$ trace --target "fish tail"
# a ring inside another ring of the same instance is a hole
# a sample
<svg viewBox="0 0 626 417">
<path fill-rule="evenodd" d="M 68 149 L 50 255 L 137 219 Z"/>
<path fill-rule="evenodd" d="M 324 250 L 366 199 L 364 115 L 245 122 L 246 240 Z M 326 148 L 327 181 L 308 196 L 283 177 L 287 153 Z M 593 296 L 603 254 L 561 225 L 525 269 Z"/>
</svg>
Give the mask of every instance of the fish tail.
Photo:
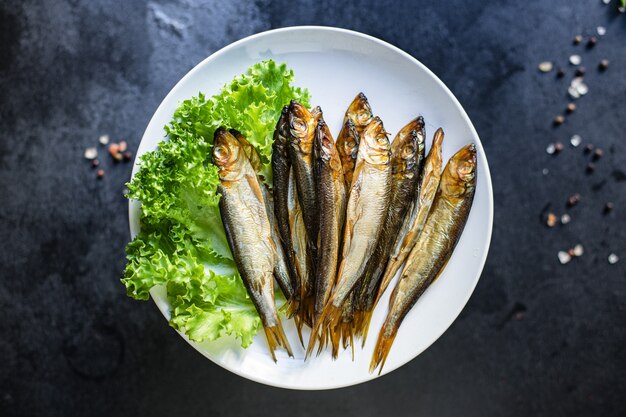
<svg viewBox="0 0 626 417">
<path fill-rule="evenodd" d="M 340 333 L 344 350 L 350 346 L 352 355 L 352 359 L 354 362 L 354 325 L 353 327 L 354 322 L 343 322 L 338 325 L 339 329 L 337 333 Z M 338 356 L 336 355 L 333 357 L 335 358 Z"/>
<path fill-rule="evenodd" d="M 342 308 L 337 307 L 333 304 L 331 299 L 324 309 L 321 315 L 313 327 L 313 330 L 310 337 L 305 358 L 308 358 L 313 350 L 317 341 L 318 341 L 325 346 L 329 339 L 333 342 L 334 333 L 333 331 L 340 319 L 342 314 Z M 318 349 L 318 355 L 321 350 L 322 349 Z"/>
<path fill-rule="evenodd" d="M 354 343 L 353 336 L 354 335 L 350 334 L 350 341 L 351 353 L 353 363 L 354 361 L 354 356 L 355 358 L 354 351 Z"/>
<path fill-rule="evenodd" d="M 376 368 L 380 367 L 378 374 L 381 373 L 390 350 L 397 333 L 397 329 L 392 329 L 391 333 L 387 331 L 387 325 L 385 324 L 381 329 L 378 338 L 374 351 L 368 372 L 373 373 L 376 369 Z"/>
<path fill-rule="evenodd" d="M 342 323 L 333 328 L 330 333 L 330 337 L 332 346 L 332 356 L 335 360 L 338 356 L 341 338 L 342 338 L 343 331 L 342 327 L 343 323 Z"/>
<path fill-rule="evenodd" d="M 296 325 L 296 328 L 299 339 L 302 346 L 302 347 L 306 346 L 304 344 L 302 333 L 302 329 L 303 323 L 300 319 L 299 317 L 295 316 L 294 320 Z"/>
<path fill-rule="evenodd" d="M 328 342 L 328 336 L 327 334 L 327 338 L 319 341 L 318 348 L 316 354 L 316 356 L 319 356 L 322 351 L 326 346 Z"/>
<path fill-rule="evenodd" d="M 314 295 L 309 294 L 302 296 L 302 300 L 300 303 L 300 317 L 302 321 L 310 327 L 313 327 L 315 320 L 315 299 Z"/>
<path fill-rule="evenodd" d="M 362 347 L 364 347 L 367 339 L 370 324 L 373 313 L 373 309 L 368 311 L 363 311 L 361 314 L 361 320 L 359 324 L 359 328 L 358 330 L 359 334 L 362 338 Z"/>
<path fill-rule="evenodd" d="M 276 362 L 275 349 L 280 346 L 286 350 L 290 357 L 294 357 L 292 351 L 280 320 L 275 326 L 270 326 L 264 327 L 265 334 L 268 342 L 270 352 L 274 362 Z"/>
<path fill-rule="evenodd" d="M 362 311 L 359 309 L 355 309 L 353 316 L 352 324 L 354 336 L 359 337 L 360 333 L 360 327 L 362 319 Z"/>
<path fill-rule="evenodd" d="M 299 339 L 304 348 L 304 344 L 302 334 L 302 329 L 303 323 L 299 316 L 300 304 L 300 300 L 298 296 L 294 293 L 290 299 L 282 306 L 280 310 L 285 313 L 288 318 L 294 318 L 295 323 Z"/>
<path fill-rule="evenodd" d="M 299 297 L 297 297 L 295 293 L 280 310 L 284 309 L 287 316 L 289 318 L 296 316 L 298 313 L 300 304 Z"/>
</svg>

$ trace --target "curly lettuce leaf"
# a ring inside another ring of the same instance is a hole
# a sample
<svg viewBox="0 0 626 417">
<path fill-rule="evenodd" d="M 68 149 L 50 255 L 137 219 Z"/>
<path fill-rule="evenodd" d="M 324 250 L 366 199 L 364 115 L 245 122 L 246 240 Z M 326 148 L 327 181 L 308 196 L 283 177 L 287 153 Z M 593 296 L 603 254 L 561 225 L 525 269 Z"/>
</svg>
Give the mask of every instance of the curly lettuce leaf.
<svg viewBox="0 0 626 417">
<path fill-rule="evenodd" d="M 195 341 L 214 340 L 226 334 L 236 336 L 246 348 L 261 326 L 260 320 L 240 278 L 229 248 L 219 211 L 218 178 L 217 169 L 211 162 L 213 135 L 219 125 L 240 130 L 258 150 L 264 164 L 265 179 L 271 181 L 270 159 L 274 128 L 283 106 L 293 98 L 309 106 L 309 92 L 292 86 L 294 75 L 284 64 L 279 65 L 270 60 L 253 65 L 246 73 L 236 77 L 216 95 L 209 99 L 202 93 L 180 104 L 171 121 L 165 128 L 168 140 L 161 142 L 155 151 L 146 153 L 141 157 L 139 170 L 128 185 L 127 197 L 141 202 L 141 232 L 126 247 L 127 263 L 122 280 L 129 296 L 139 300 L 148 300 L 150 289 L 157 285 L 165 287 L 171 307 L 171 325 Z"/>
</svg>

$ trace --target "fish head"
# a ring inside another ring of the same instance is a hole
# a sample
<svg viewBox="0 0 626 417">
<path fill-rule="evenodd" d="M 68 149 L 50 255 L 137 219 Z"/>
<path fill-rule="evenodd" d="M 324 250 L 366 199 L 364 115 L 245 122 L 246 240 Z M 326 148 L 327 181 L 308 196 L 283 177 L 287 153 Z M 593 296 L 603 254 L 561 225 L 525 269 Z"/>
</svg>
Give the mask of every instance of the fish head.
<svg viewBox="0 0 626 417">
<path fill-rule="evenodd" d="M 262 169 L 262 163 L 260 155 L 256 149 L 251 143 L 247 141 L 246 137 L 241 133 L 234 129 L 229 129 L 229 133 L 231 133 L 237 140 L 241 146 L 242 150 L 246 156 L 249 160 L 254 170 L 258 172 Z"/>
<path fill-rule="evenodd" d="M 307 108 L 296 101 L 292 100 L 289 107 L 289 125 L 291 144 L 297 148 L 301 152 L 305 154 L 310 154 L 312 150 L 313 140 L 315 129 L 315 118 Z M 318 116 L 321 117 L 321 110 Z"/>
<path fill-rule="evenodd" d="M 229 131 L 220 126 L 215 132 L 214 137 L 213 162 L 218 168 L 218 173 L 221 180 L 228 181 L 232 181 L 240 178 L 244 173 L 244 164 L 247 158 L 240 143 Z"/>
<path fill-rule="evenodd" d="M 391 145 L 392 163 L 392 171 L 395 176 L 411 178 L 416 175 L 416 167 L 418 160 L 418 155 L 423 152 L 424 142 L 424 125 L 423 118 L 420 116 L 410 122 L 399 131 Z"/>
<path fill-rule="evenodd" d="M 374 117 L 364 130 L 361 139 L 359 149 L 359 154 L 367 163 L 374 165 L 388 165 L 390 161 L 390 156 L 391 152 L 390 147 L 390 143 L 388 138 L 388 134 L 385 130 L 382 122 L 379 117 Z"/>
<path fill-rule="evenodd" d="M 323 120 L 323 112 L 320 106 L 317 106 L 313 108 L 310 113 L 314 120 L 314 123 L 316 126 L 318 121 Z"/>
<path fill-rule="evenodd" d="M 336 145 L 340 150 L 342 154 L 348 156 L 354 160 L 356 159 L 360 140 L 360 137 L 353 122 L 349 118 L 344 124 L 344 126 L 340 133 L 340 135 L 337 139 Z"/>
<path fill-rule="evenodd" d="M 289 106 L 284 106 L 282 110 L 276 125 L 273 138 L 275 149 L 277 146 L 279 152 L 286 152 L 286 147 L 288 143 L 288 139 L 290 134 L 289 123 Z"/>
<path fill-rule="evenodd" d="M 323 119 L 318 122 L 316 130 L 314 147 L 315 151 L 315 156 L 330 167 L 332 171 L 338 172 L 342 170 L 340 158 L 329 128 Z"/>
<path fill-rule="evenodd" d="M 350 105 L 345 115 L 344 122 L 348 119 L 352 121 L 357 129 L 358 132 L 361 133 L 365 127 L 369 124 L 373 117 L 372 109 L 366 97 L 361 91 L 354 99 Z"/>
<path fill-rule="evenodd" d="M 471 189 L 475 186 L 475 180 L 477 163 L 476 146 L 472 143 L 462 148 L 450 159 L 442 176 L 440 186 L 445 193 L 452 196 L 462 197 Z"/>
<path fill-rule="evenodd" d="M 440 127 L 434 134 L 431 147 L 429 151 L 428 155 L 425 160 L 423 171 L 426 174 L 436 172 L 441 174 L 441 168 L 443 164 L 442 149 L 442 145 L 444 137 L 444 132 Z"/>
</svg>

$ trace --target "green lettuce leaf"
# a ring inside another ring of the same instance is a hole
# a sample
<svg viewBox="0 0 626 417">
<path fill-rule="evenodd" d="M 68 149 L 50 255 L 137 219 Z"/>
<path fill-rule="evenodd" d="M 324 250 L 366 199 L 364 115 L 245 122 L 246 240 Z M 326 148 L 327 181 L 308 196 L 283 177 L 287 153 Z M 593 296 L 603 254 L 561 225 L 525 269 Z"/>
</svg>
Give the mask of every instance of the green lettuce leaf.
<svg viewBox="0 0 626 417">
<path fill-rule="evenodd" d="M 292 86 L 294 75 L 284 64 L 279 65 L 270 60 L 254 64 L 246 73 L 236 77 L 216 95 L 209 99 L 202 93 L 180 104 L 166 128 L 167 140 L 160 143 L 155 151 L 144 154 L 140 160 L 140 168 L 129 184 L 127 197 L 141 202 L 141 232 L 126 247 L 127 263 L 122 281 L 126 287 L 128 295 L 139 300 L 148 300 L 150 288 L 158 285 L 165 287 L 171 307 L 170 324 L 194 341 L 214 340 L 226 334 L 240 338 L 242 347 L 247 347 L 262 324 L 240 278 L 229 248 L 219 212 L 218 178 L 217 169 L 211 162 L 213 135 L 219 125 L 240 130 L 258 150 L 264 164 L 263 171 L 267 181 L 272 181 L 270 164 L 273 129 L 283 107 L 293 98 L 309 106 L 309 92 Z"/>
</svg>

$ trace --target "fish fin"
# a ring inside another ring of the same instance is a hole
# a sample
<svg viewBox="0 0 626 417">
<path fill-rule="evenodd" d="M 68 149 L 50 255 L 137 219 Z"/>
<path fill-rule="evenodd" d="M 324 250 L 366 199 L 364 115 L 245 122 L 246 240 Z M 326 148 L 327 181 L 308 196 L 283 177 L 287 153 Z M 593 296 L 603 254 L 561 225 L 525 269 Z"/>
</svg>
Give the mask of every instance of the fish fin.
<svg viewBox="0 0 626 417">
<path fill-rule="evenodd" d="M 352 359 L 354 362 L 354 331 L 353 322 L 345 322 L 343 321 L 337 325 L 334 332 L 334 337 L 337 339 L 333 345 L 333 358 L 336 359 L 338 355 L 339 346 L 339 342 L 341 339 L 341 344 L 344 350 L 350 347 L 351 349 Z"/>
<path fill-rule="evenodd" d="M 351 353 L 352 361 L 354 362 L 355 355 L 354 352 L 354 344 L 353 335 L 351 331 L 350 336 L 350 341 Z"/>
<path fill-rule="evenodd" d="M 381 373 L 387 358 L 392 345 L 397 333 L 397 329 L 394 329 L 390 334 L 386 334 L 386 327 L 384 324 L 380 331 L 369 368 L 369 372 L 372 373 L 376 370 L 376 368 L 380 367 L 378 374 Z"/>
<path fill-rule="evenodd" d="M 298 315 L 299 307 L 300 301 L 299 303 L 299 298 L 295 292 L 292 296 L 288 301 L 280 310 L 285 310 L 285 313 L 288 318 L 294 318 L 294 320 L 300 342 L 304 348 L 304 344 L 302 334 L 302 323 Z"/>
<path fill-rule="evenodd" d="M 303 339 L 302 332 L 302 323 L 300 319 L 296 317 L 294 320 L 295 320 L 296 324 L 296 328 L 298 336 L 300 342 L 302 347 L 304 348 L 305 346 Z"/>
<path fill-rule="evenodd" d="M 332 329 L 330 333 L 330 337 L 332 346 L 332 358 L 337 359 L 339 351 L 340 343 L 342 337 L 343 329 L 343 323 L 340 323 Z"/>
<path fill-rule="evenodd" d="M 364 347 L 367 339 L 370 324 L 373 313 L 373 309 L 368 311 L 363 311 L 361 314 L 361 320 L 359 324 L 359 333 L 362 338 L 362 348 Z"/>
<path fill-rule="evenodd" d="M 249 185 L 255 196 L 259 201 L 263 202 L 263 206 L 266 207 L 265 202 L 258 178 L 256 175 L 246 175 L 246 179 Z"/>
<path fill-rule="evenodd" d="M 313 327 L 306 353 L 305 358 L 308 358 L 312 352 L 315 345 L 318 341 L 325 346 L 327 341 L 332 338 L 334 329 L 341 318 L 342 308 L 337 307 L 332 304 L 332 297 L 324 308 L 320 317 Z"/>
<path fill-rule="evenodd" d="M 359 334 L 360 325 L 362 318 L 362 311 L 359 309 L 355 309 L 353 315 L 352 326 L 354 330 L 354 335 L 358 337 L 360 333 Z"/>
<path fill-rule="evenodd" d="M 279 318 L 277 325 L 273 326 L 264 327 L 264 329 L 272 359 L 277 362 L 275 354 L 275 349 L 279 346 L 285 349 L 290 357 L 294 357 L 287 338 L 285 334 L 281 323 Z"/>
<path fill-rule="evenodd" d="M 315 296 L 312 294 L 308 294 L 303 297 L 301 302 L 300 309 L 300 315 L 305 324 L 312 328 L 314 324 L 315 312 L 314 310 L 315 306 Z"/>
</svg>

